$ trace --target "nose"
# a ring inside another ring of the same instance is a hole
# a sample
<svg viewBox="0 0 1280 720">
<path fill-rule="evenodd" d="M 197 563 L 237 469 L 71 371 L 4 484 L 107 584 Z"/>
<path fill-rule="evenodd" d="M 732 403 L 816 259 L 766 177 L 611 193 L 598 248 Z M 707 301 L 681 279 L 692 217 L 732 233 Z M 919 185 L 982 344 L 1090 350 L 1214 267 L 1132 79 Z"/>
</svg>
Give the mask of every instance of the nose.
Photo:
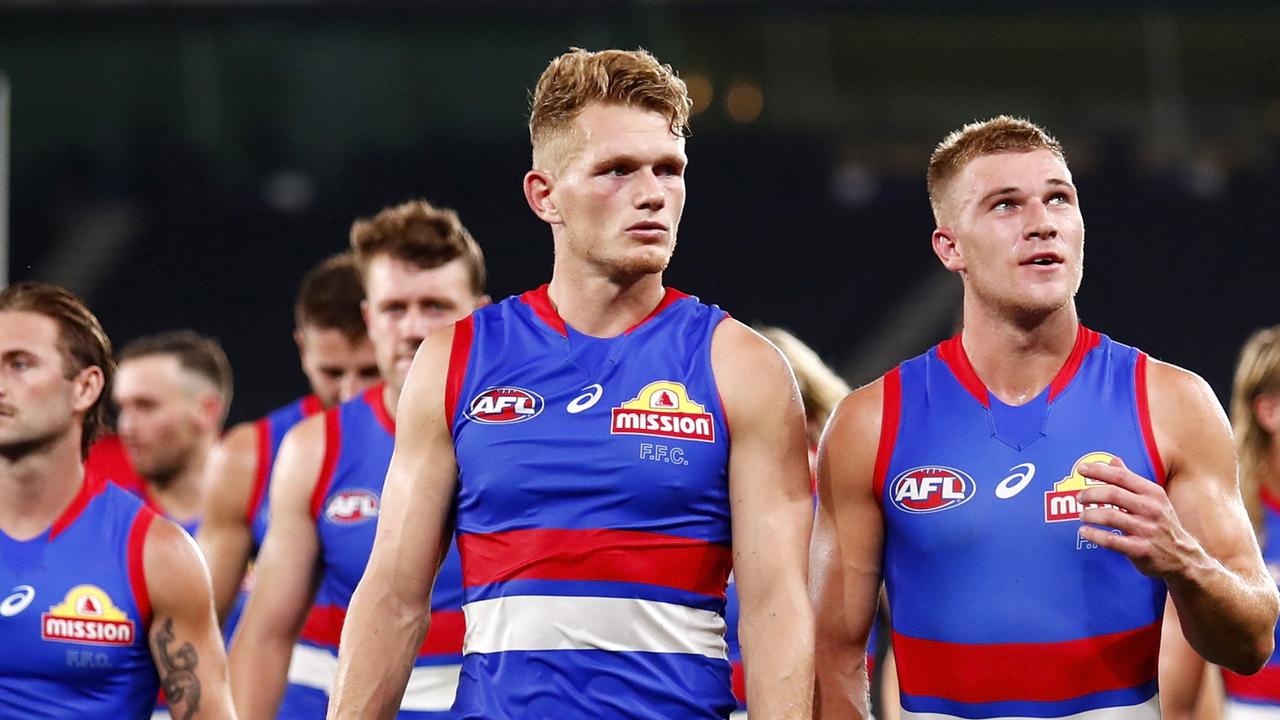
<svg viewBox="0 0 1280 720">
<path fill-rule="evenodd" d="M 636 198 L 636 207 L 642 209 L 656 210 L 660 209 L 665 205 L 666 191 L 662 184 L 651 168 L 647 168 L 637 174 L 639 183 Z"/>
<path fill-rule="evenodd" d="M 414 307 L 406 312 L 401 323 L 401 334 L 404 341 L 420 344 L 433 327 L 432 320 L 428 313 L 420 308 Z"/>
<path fill-rule="evenodd" d="M 338 390 L 339 394 L 339 401 L 344 402 L 353 398 L 358 394 L 361 388 L 361 378 L 357 371 L 354 370 L 344 373 L 340 381 Z"/>
<path fill-rule="evenodd" d="M 1033 200 L 1027 204 L 1027 213 L 1024 235 L 1027 240 L 1044 240 L 1056 238 L 1058 233 L 1056 225 L 1045 204 L 1038 200 Z"/>
</svg>

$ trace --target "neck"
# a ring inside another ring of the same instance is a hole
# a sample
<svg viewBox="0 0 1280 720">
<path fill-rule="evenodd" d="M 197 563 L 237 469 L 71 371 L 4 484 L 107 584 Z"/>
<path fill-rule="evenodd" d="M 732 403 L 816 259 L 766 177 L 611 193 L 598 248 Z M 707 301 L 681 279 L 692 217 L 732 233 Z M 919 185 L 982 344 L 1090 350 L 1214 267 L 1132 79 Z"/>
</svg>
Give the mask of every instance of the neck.
<svg viewBox="0 0 1280 720">
<path fill-rule="evenodd" d="M 397 416 L 398 399 L 401 391 L 400 387 L 389 381 L 385 384 L 382 394 L 382 401 L 389 416 L 394 420 Z"/>
<path fill-rule="evenodd" d="M 558 260 L 548 292 L 551 302 L 565 322 L 579 332 L 596 337 L 616 337 L 645 319 L 660 303 L 665 294 L 661 273 L 646 273 L 634 278 L 618 279 L 599 276 L 588 276 L 563 270 Z"/>
<path fill-rule="evenodd" d="M 15 540 L 28 540 L 45 532 L 70 504 L 82 486 L 84 475 L 80 454 L 80 433 L 71 432 L 36 449 L 19 454 L 0 453 L 0 529 Z"/>
<path fill-rule="evenodd" d="M 148 478 L 146 482 L 148 492 L 166 515 L 183 523 L 188 522 L 200 516 L 203 509 L 205 484 L 204 478 L 205 462 L 216 440 L 213 436 L 201 439 L 185 465 L 162 486 Z"/>
<path fill-rule="evenodd" d="M 1006 404 L 1021 405 L 1031 400 L 1047 387 L 1066 361 L 1075 343 L 1079 322 L 1074 301 L 1045 317 L 1026 322 L 967 302 L 964 311 L 963 347 L 975 371 L 990 391 Z"/>
</svg>

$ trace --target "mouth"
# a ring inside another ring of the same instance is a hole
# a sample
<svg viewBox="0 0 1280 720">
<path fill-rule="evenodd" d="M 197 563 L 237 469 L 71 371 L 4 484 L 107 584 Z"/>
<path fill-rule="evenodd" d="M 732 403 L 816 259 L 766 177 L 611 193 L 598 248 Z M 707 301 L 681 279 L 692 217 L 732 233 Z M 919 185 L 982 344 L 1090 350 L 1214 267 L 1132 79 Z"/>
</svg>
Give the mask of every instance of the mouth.
<svg viewBox="0 0 1280 720">
<path fill-rule="evenodd" d="M 658 236 L 664 234 L 668 231 L 667 225 L 657 221 L 642 221 L 633 224 L 626 229 L 629 234 L 645 236 Z"/>
<path fill-rule="evenodd" d="M 1049 251 L 1036 253 L 1022 260 L 1019 264 L 1043 267 L 1051 267 L 1063 264 L 1065 260 L 1062 255 Z"/>
</svg>

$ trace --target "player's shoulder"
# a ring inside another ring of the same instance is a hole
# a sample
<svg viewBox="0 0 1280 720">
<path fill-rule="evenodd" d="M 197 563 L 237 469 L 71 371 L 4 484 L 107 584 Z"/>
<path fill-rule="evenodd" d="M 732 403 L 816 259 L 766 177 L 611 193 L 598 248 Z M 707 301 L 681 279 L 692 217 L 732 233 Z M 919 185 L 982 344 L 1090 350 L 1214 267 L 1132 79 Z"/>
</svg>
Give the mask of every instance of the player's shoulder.
<svg viewBox="0 0 1280 720">
<path fill-rule="evenodd" d="M 779 350 L 759 333 L 731 317 L 725 317 L 717 326 L 712 337 L 711 348 L 712 365 L 722 394 L 749 391 L 762 385 L 759 381 L 774 377 L 794 386 L 794 381 L 789 364 Z"/>
<path fill-rule="evenodd" d="M 872 438 L 880 435 L 886 397 L 897 391 L 895 383 L 896 369 L 850 392 L 837 404 L 830 417 L 823 438 L 855 439 Z"/>
</svg>

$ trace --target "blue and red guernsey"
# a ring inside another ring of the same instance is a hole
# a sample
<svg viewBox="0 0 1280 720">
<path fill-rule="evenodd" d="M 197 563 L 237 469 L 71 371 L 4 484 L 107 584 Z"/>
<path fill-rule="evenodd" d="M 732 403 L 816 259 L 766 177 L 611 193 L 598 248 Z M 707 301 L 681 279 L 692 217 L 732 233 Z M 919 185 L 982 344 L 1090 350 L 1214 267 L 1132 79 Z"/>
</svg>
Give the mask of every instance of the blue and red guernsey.
<svg viewBox="0 0 1280 720">
<path fill-rule="evenodd" d="M 456 506 L 457 543 L 462 554 L 467 631 L 456 712 L 458 718 L 724 718 L 735 706 L 725 639 L 725 590 L 731 563 L 728 481 L 728 428 L 710 363 L 711 338 L 726 313 L 671 289 L 649 317 L 620 336 L 604 339 L 581 335 L 557 316 L 544 287 L 481 309 L 456 325 L 445 403 L 453 435 L 459 472 Z"/>
<path fill-rule="evenodd" d="M 290 668 L 290 683 L 327 694 L 336 673 L 338 645 L 347 609 L 368 562 L 373 545 L 383 486 L 394 448 L 394 423 L 383 402 L 383 385 L 368 389 L 363 395 L 326 412 L 324 465 L 310 503 L 321 547 L 320 580 L 314 604 L 306 620 Z M 456 549 L 450 548 L 433 591 L 431 625 L 412 670 L 399 717 L 419 719 L 452 718 L 448 711 L 453 702 L 462 655 L 462 643 L 465 629 L 461 603 L 461 565 Z M 301 693 L 292 686 L 285 702 L 286 710 Z M 285 715 L 280 717 L 310 717 L 306 715 Z M 318 703 L 323 718 L 324 703 Z"/>
<path fill-rule="evenodd" d="M 154 706 L 159 682 L 147 641 L 151 609 L 142 566 L 145 536 L 155 515 L 136 498 L 99 476 L 88 475 L 77 497 L 46 533 L 27 541 L 15 541 L 0 531 L 0 693 L 0 718 L 148 718 Z"/>
<path fill-rule="evenodd" d="M 305 419 L 324 410 L 323 404 L 316 395 L 308 395 L 273 411 L 254 423 L 258 439 L 258 455 L 254 484 L 246 510 L 246 515 L 253 537 L 253 555 L 257 553 L 265 539 L 269 514 L 268 503 L 271 472 L 285 435 L 296 425 Z"/>
<path fill-rule="evenodd" d="M 1090 483 L 1074 470 L 1079 462 L 1121 459 L 1135 473 L 1163 485 L 1164 470 L 1155 445 L 1147 404 L 1146 355 L 1081 326 L 1070 357 L 1046 390 L 1023 406 L 1008 406 L 988 391 L 971 366 L 958 335 L 885 375 L 883 428 L 874 477 L 885 521 L 884 567 L 904 718 L 1078 718 L 1092 720 L 1158 718 L 1157 658 L 1165 591 L 1163 583 L 1140 574 L 1124 555 L 1087 542 L 1080 534 L 1078 493 Z"/>
<path fill-rule="evenodd" d="M 1224 717 L 1231 720 L 1235 718 L 1280 719 L 1280 650 L 1276 651 L 1260 672 L 1250 676 L 1242 676 L 1224 669 L 1223 676 L 1227 704 Z M 1280 499 L 1263 488 L 1262 499 L 1264 517 L 1263 534 L 1263 557 L 1272 576 L 1280 584 Z M 1280 649 L 1280 626 L 1275 631 L 1276 647 Z"/>
</svg>

